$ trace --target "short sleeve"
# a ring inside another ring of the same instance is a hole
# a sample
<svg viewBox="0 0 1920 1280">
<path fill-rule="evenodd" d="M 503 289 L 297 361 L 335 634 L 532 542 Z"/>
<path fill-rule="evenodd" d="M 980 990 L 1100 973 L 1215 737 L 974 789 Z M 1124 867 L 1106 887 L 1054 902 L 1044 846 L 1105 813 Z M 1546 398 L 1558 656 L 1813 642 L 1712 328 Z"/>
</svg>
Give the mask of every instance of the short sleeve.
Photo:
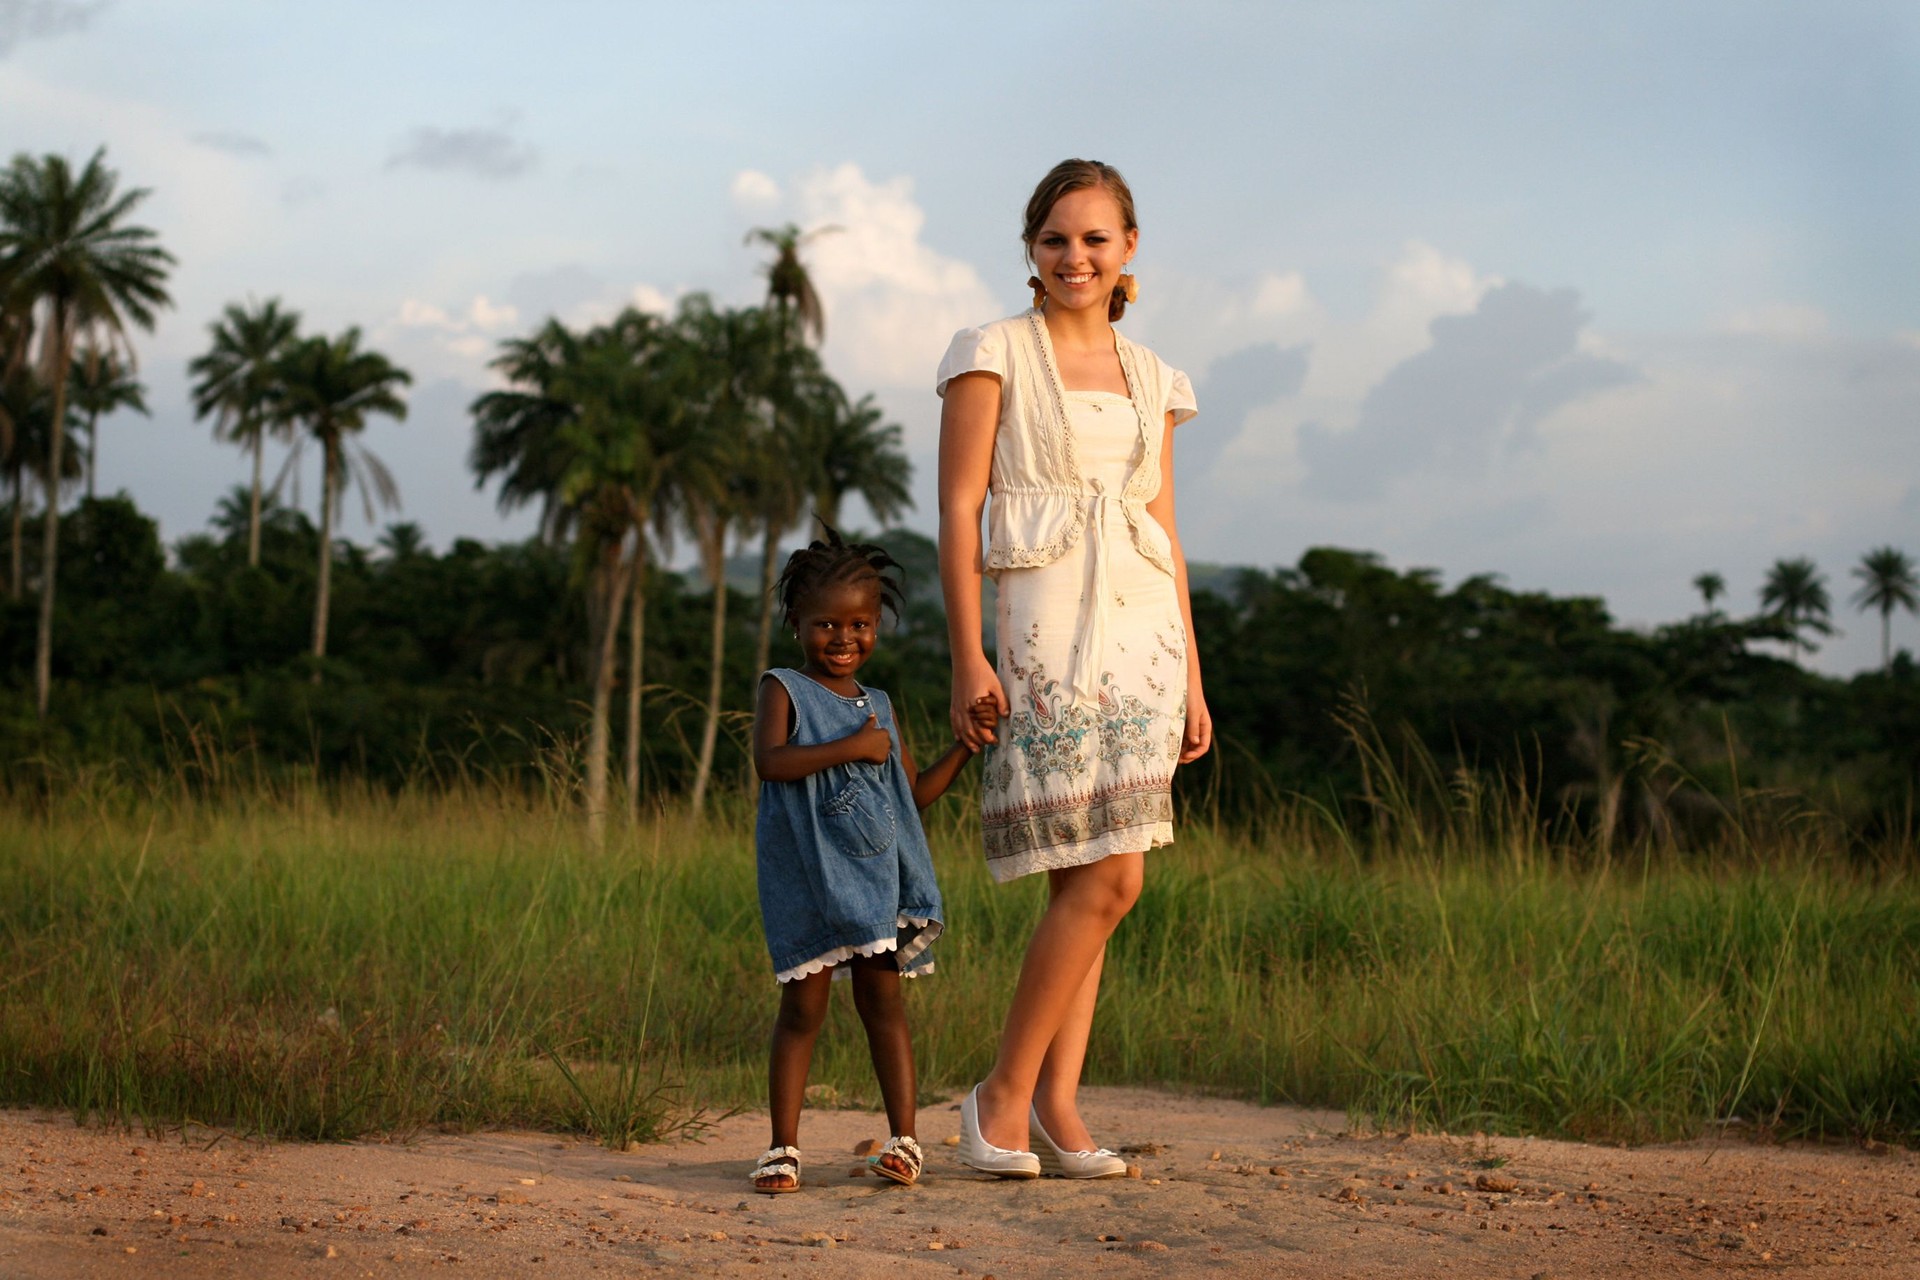
<svg viewBox="0 0 1920 1280">
<path fill-rule="evenodd" d="M 1164 409 L 1171 412 L 1176 426 L 1196 416 L 1197 405 L 1191 383 L 1187 373 L 1168 367 L 1167 394 Z"/>
<path fill-rule="evenodd" d="M 1003 333 L 996 329 L 967 328 L 957 332 L 938 368 L 936 379 L 936 394 L 943 397 L 949 383 L 954 378 L 970 372 L 992 373 L 1004 383 L 1007 373 L 1008 351 Z"/>
</svg>

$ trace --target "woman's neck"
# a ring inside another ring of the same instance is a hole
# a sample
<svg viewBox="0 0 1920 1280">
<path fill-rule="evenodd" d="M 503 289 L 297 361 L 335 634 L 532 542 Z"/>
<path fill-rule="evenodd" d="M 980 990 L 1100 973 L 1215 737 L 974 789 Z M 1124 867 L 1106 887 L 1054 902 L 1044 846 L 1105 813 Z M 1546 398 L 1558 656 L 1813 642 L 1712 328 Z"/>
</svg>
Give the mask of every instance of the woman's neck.
<svg viewBox="0 0 1920 1280">
<path fill-rule="evenodd" d="M 1087 352 L 1110 350 L 1114 347 L 1114 329 L 1104 310 L 1092 307 L 1072 310 L 1049 305 L 1041 311 L 1055 349 L 1064 348 Z"/>
</svg>

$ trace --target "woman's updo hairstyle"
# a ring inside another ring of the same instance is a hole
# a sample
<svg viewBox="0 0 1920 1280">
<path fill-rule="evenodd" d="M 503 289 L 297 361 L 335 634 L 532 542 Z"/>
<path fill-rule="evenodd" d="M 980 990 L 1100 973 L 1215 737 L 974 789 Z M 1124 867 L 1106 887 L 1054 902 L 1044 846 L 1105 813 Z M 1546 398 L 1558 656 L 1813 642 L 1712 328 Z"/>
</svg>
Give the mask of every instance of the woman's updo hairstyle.
<svg viewBox="0 0 1920 1280">
<path fill-rule="evenodd" d="M 820 526 L 826 536 L 791 554 L 774 590 L 789 625 L 796 623 L 802 611 L 820 590 L 830 585 L 872 582 L 883 608 L 899 616 L 904 598 L 898 576 L 900 566 L 881 546 L 849 542 L 823 521 Z"/>
<path fill-rule="evenodd" d="M 1074 191 L 1094 187 L 1103 188 L 1116 199 L 1125 232 L 1138 231 L 1133 198 L 1129 186 L 1116 168 L 1103 162 L 1076 158 L 1061 161 L 1048 172 L 1035 189 L 1026 207 L 1022 239 L 1030 260 L 1033 246 L 1053 207 L 1060 198 Z M 1108 319 L 1116 322 L 1123 316 L 1127 300 L 1124 283 L 1115 287 L 1109 304 Z"/>
</svg>

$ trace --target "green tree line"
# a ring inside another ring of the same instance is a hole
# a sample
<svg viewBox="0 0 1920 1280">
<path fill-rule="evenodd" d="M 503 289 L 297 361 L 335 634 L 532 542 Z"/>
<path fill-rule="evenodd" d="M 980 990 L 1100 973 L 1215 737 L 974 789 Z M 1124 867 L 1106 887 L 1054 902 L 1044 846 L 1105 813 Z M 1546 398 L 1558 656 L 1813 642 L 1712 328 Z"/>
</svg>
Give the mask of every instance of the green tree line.
<svg viewBox="0 0 1920 1280">
<path fill-rule="evenodd" d="M 748 238 L 772 250 L 765 306 L 726 309 L 697 294 L 666 316 L 631 309 L 602 324 L 572 329 L 556 320 L 502 344 L 492 364 L 504 386 L 475 399 L 470 469 L 504 509 L 535 508 L 540 532 L 524 543 L 429 550 L 417 526 L 394 523 L 371 549 L 335 536 L 340 503 L 357 490 L 368 516 L 399 505 L 399 484 L 358 439 L 372 417 L 405 418 L 408 373 L 362 345 L 358 330 L 311 336 L 280 299 L 228 306 L 190 367 L 195 411 L 248 456 L 252 480 L 222 503 L 209 530 L 166 548 L 131 499 L 94 493 L 95 426 L 103 414 L 145 407 L 128 330 L 151 327 L 173 259 L 130 217 L 146 192 L 123 192 L 98 153 L 84 166 L 20 155 L 0 177 L 0 427 L 9 541 L 7 596 L 0 613 L 0 759 L 48 773 L 106 764 L 355 772 L 388 781 L 438 769 L 511 770 L 533 785 L 575 787 L 596 837 L 612 812 L 669 796 L 699 810 L 717 781 L 745 777 L 738 733 L 775 632 L 770 588 L 782 543 L 816 516 L 836 525 L 849 494 L 886 522 L 910 505 L 899 429 L 828 376 L 815 350 L 825 319 L 800 254 L 812 231 L 762 228 Z M 1675 832 L 1720 814 L 1742 786 L 1792 788 L 1873 831 L 1907 831 L 1920 762 L 1920 689 L 1910 656 L 1891 649 L 1893 615 L 1916 610 L 1916 570 L 1905 552 L 1884 546 L 1861 558 L 1853 604 L 1880 617 L 1883 668 L 1845 682 L 1806 672 L 1799 662 L 1834 625 L 1826 580 L 1809 559 L 1778 561 L 1751 616 L 1728 614 L 1720 574 L 1698 576 L 1702 613 L 1648 633 L 1617 627 L 1600 600 L 1515 591 L 1484 575 L 1445 590 L 1434 570 L 1395 571 L 1369 553 L 1319 547 L 1290 569 L 1197 571 L 1195 610 L 1222 747 L 1182 782 L 1186 796 L 1244 815 L 1287 793 L 1348 807 L 1364 820 L 1373 783 L 1356 721 L 1381 727 L 1383 747 L 1425 759 L 1438 779 L 1510 777 L 1542 812 L 1609 832 Z M 897 529 L 883 536 L 914 578 L 907 615 L 871 671 L 931 728 L 946 697 L 946 665 L 932 545 Z M 320 455 L 322 490 L 314 517 L 281 502 L 282 482 L 309 449 Z M 685 546 L 698 568 L 689 576 L 663 570 Z M 279 482 L 266 482 L 267 446 L 283 453 Z"/>
</svg>

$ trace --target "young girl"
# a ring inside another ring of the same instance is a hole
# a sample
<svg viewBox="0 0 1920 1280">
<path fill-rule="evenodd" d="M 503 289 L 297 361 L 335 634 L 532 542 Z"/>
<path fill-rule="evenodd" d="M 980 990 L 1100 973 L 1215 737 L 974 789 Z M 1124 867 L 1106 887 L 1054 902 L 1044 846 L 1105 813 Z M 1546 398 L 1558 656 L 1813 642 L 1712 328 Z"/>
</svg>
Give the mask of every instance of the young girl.
<svg viewBox="0 0 1920 1280">
<path fill-rule="evenodd" d="M 846 543 L 829 528 L 826 539 L 793 554 L 776 588 L 805 660 L 801 668 L 769 670 L 760 682 L 753 731 L 754 761 L 761 783 L 756 834 L 758 889 L 767 941 L 782 993 L 769 1064 L 772 1145 L 749 1175 L 756 1189 L 767 1194 L 797 1191 L 801 1182 L 797 1130 L 811 1057 L 836 972 L 850 972 L 855 1005 L 865 1029 L 892 1135 L 870 1163 L 878 1175 L 906 1185 L 918 1179 L 924 1158 L 915 1136 L 915 1075 L 899 980 L 933 971 L 930 946 L 943 930 L 941 902 L 918 812 L 944 793 L 972 754 L 958 740 L 925 772 L 917 770 L 884 692 L 862 686 L 854 677 L 877 643 L 882 607 L 899 610 L 898 565 L 879 547 Z M 985 702 L 974 710 L 990 728 L 995 710 Z"/>
</svg>

